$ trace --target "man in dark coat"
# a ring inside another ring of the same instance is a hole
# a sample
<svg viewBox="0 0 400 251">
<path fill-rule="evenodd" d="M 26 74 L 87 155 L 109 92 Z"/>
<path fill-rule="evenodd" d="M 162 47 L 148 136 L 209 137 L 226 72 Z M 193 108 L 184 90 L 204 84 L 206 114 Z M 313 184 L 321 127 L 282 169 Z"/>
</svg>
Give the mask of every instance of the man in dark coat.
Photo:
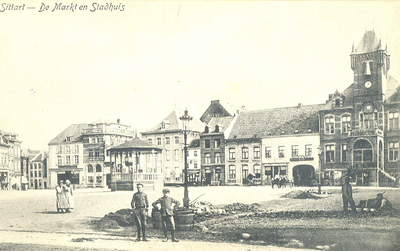
<svg viewBox="0 0 400 251">
<path fill-rule="evenodd" d="M 143 191 L 143 184 L 137 184 L 137 188 L 138 192 L 134 193 L 131 203 L 131 206 L 133 210 L 135 222 L 137 227 L 137 240 L 135 241 L 140 241 L 140 237 L 142 232 L 142 241 L 147 241 L 145 233 L 146 229 L 146 219 L 149 205 L 147 196 Z"/>
<path fill-rule="evenodd" d="M 352 187 L 349 182 L 350 182 L 350 177 L 345 177 L 345 181 L 343 185 L 342 186 L 342 190 L 343 208 L 346 215 L 348 212 L 348 203 L 350 203 L 351 207 L 353 212 L 356 213 L 356 210 L 355 203 L 352 197 Z"/>
<path fill-rule="evenodd" d="M 175 238 L 175 233 L 174 212 L 174 208 L 178 208 L 180 204 L 180 202 L 170 197 L 169 198 L 170 190 L 168 189 L 162 189 L 164 196 L 160 198 L 156 201 L 151 204 L 155 208 L 159 203 L 161 206 L 162 228 L 163 228 L 164 235 L 165 237 L 164 242 L 168 241 L 168 237 L 167 234 L 168 228 L 169 228 L 171 232 L 172 242 L 176 242 L 180 241 Z M 171 204 L 176 204 L 173 208 Z"/>
</svg>

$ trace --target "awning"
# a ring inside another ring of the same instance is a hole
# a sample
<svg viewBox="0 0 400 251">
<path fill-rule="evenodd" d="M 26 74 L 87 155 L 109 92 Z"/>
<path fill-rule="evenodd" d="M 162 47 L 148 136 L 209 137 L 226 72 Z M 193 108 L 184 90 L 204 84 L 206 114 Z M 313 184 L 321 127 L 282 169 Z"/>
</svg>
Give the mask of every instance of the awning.
<svg viewBox="0 0 400 251">
<path fill-rule="evenodd" d="M 193 174 L 201 172 L 200 171 L 200 169 L 187 169 L 187 171 L 189 174 Z"/>
</svg>

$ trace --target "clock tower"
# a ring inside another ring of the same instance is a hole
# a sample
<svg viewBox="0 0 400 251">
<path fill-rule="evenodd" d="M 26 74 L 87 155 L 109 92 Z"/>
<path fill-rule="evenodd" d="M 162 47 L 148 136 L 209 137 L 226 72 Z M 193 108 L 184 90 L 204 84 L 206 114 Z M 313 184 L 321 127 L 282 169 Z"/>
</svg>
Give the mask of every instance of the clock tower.
<svg viewBox="0 0 400 251">
<path fill-rule="evenodd" d="M 353 45 L 351 56 L 351 65 L 354 75 L 354 88 L 353 97 L 355 103 L 378 102 L 384 102 L 385 97 L 387 74 L 390 67 L 390 57 L 387 53 L 387 48 L 383 49 L 382 47 L 381 40 L 378 40 L 374 31 L 366 31 L 363 37 L 355 49 Z"/>
</svg>

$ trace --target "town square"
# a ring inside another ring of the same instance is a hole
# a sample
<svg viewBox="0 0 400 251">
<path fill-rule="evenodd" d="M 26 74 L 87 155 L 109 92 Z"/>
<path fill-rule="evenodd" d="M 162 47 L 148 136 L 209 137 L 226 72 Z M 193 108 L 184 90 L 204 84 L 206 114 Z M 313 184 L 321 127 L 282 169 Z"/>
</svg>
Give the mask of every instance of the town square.
<svg viewBox="0 0 400 251">
<path fill-rule="evenodd" d="M 400 142 L 400 33 L 396 26 L 400 19 L 400 1 L 369 2 L 247 1 L 126 1 L 63 3 L 30 1 L 0 4 L 0 35 L 5 39 L 0 45 L 0 83 L 4 94 L 0 102 L 2 113 L 0 121 L 0 233 L 0 250 L 367 250 L 399 250 L 400 180 L 399 146 Z"/>
</svg>

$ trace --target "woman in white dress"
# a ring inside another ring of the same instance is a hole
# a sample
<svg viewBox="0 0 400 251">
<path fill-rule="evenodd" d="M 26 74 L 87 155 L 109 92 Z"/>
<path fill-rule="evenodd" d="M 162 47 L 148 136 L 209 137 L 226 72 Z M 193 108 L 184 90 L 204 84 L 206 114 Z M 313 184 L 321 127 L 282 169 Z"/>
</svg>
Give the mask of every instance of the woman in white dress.
<svg viewBox="0 0 400 251">
<path fill-rule="evenodd" d="M 64 190 L 64 186 L 63 181 L 60 181 L 58 185 L 57 185 L 55 189 L 56 191 L 56 203 L 57 211 L 62 213 L 66 211 L 68 207 L 67 202 L 65 196 Z"/>
<path fill-rule="evenodd" d="M 73 194 L 73 190 L 71 184 L 72 183 L 68 180 L 66 180 L 66 185 L 64 187 L 64 194 L 65 192 L 66 201 L 68 206 L 66 212 L 70 213 L 71 211 L 69 210 L 74 208 Z"/>
</svg>

